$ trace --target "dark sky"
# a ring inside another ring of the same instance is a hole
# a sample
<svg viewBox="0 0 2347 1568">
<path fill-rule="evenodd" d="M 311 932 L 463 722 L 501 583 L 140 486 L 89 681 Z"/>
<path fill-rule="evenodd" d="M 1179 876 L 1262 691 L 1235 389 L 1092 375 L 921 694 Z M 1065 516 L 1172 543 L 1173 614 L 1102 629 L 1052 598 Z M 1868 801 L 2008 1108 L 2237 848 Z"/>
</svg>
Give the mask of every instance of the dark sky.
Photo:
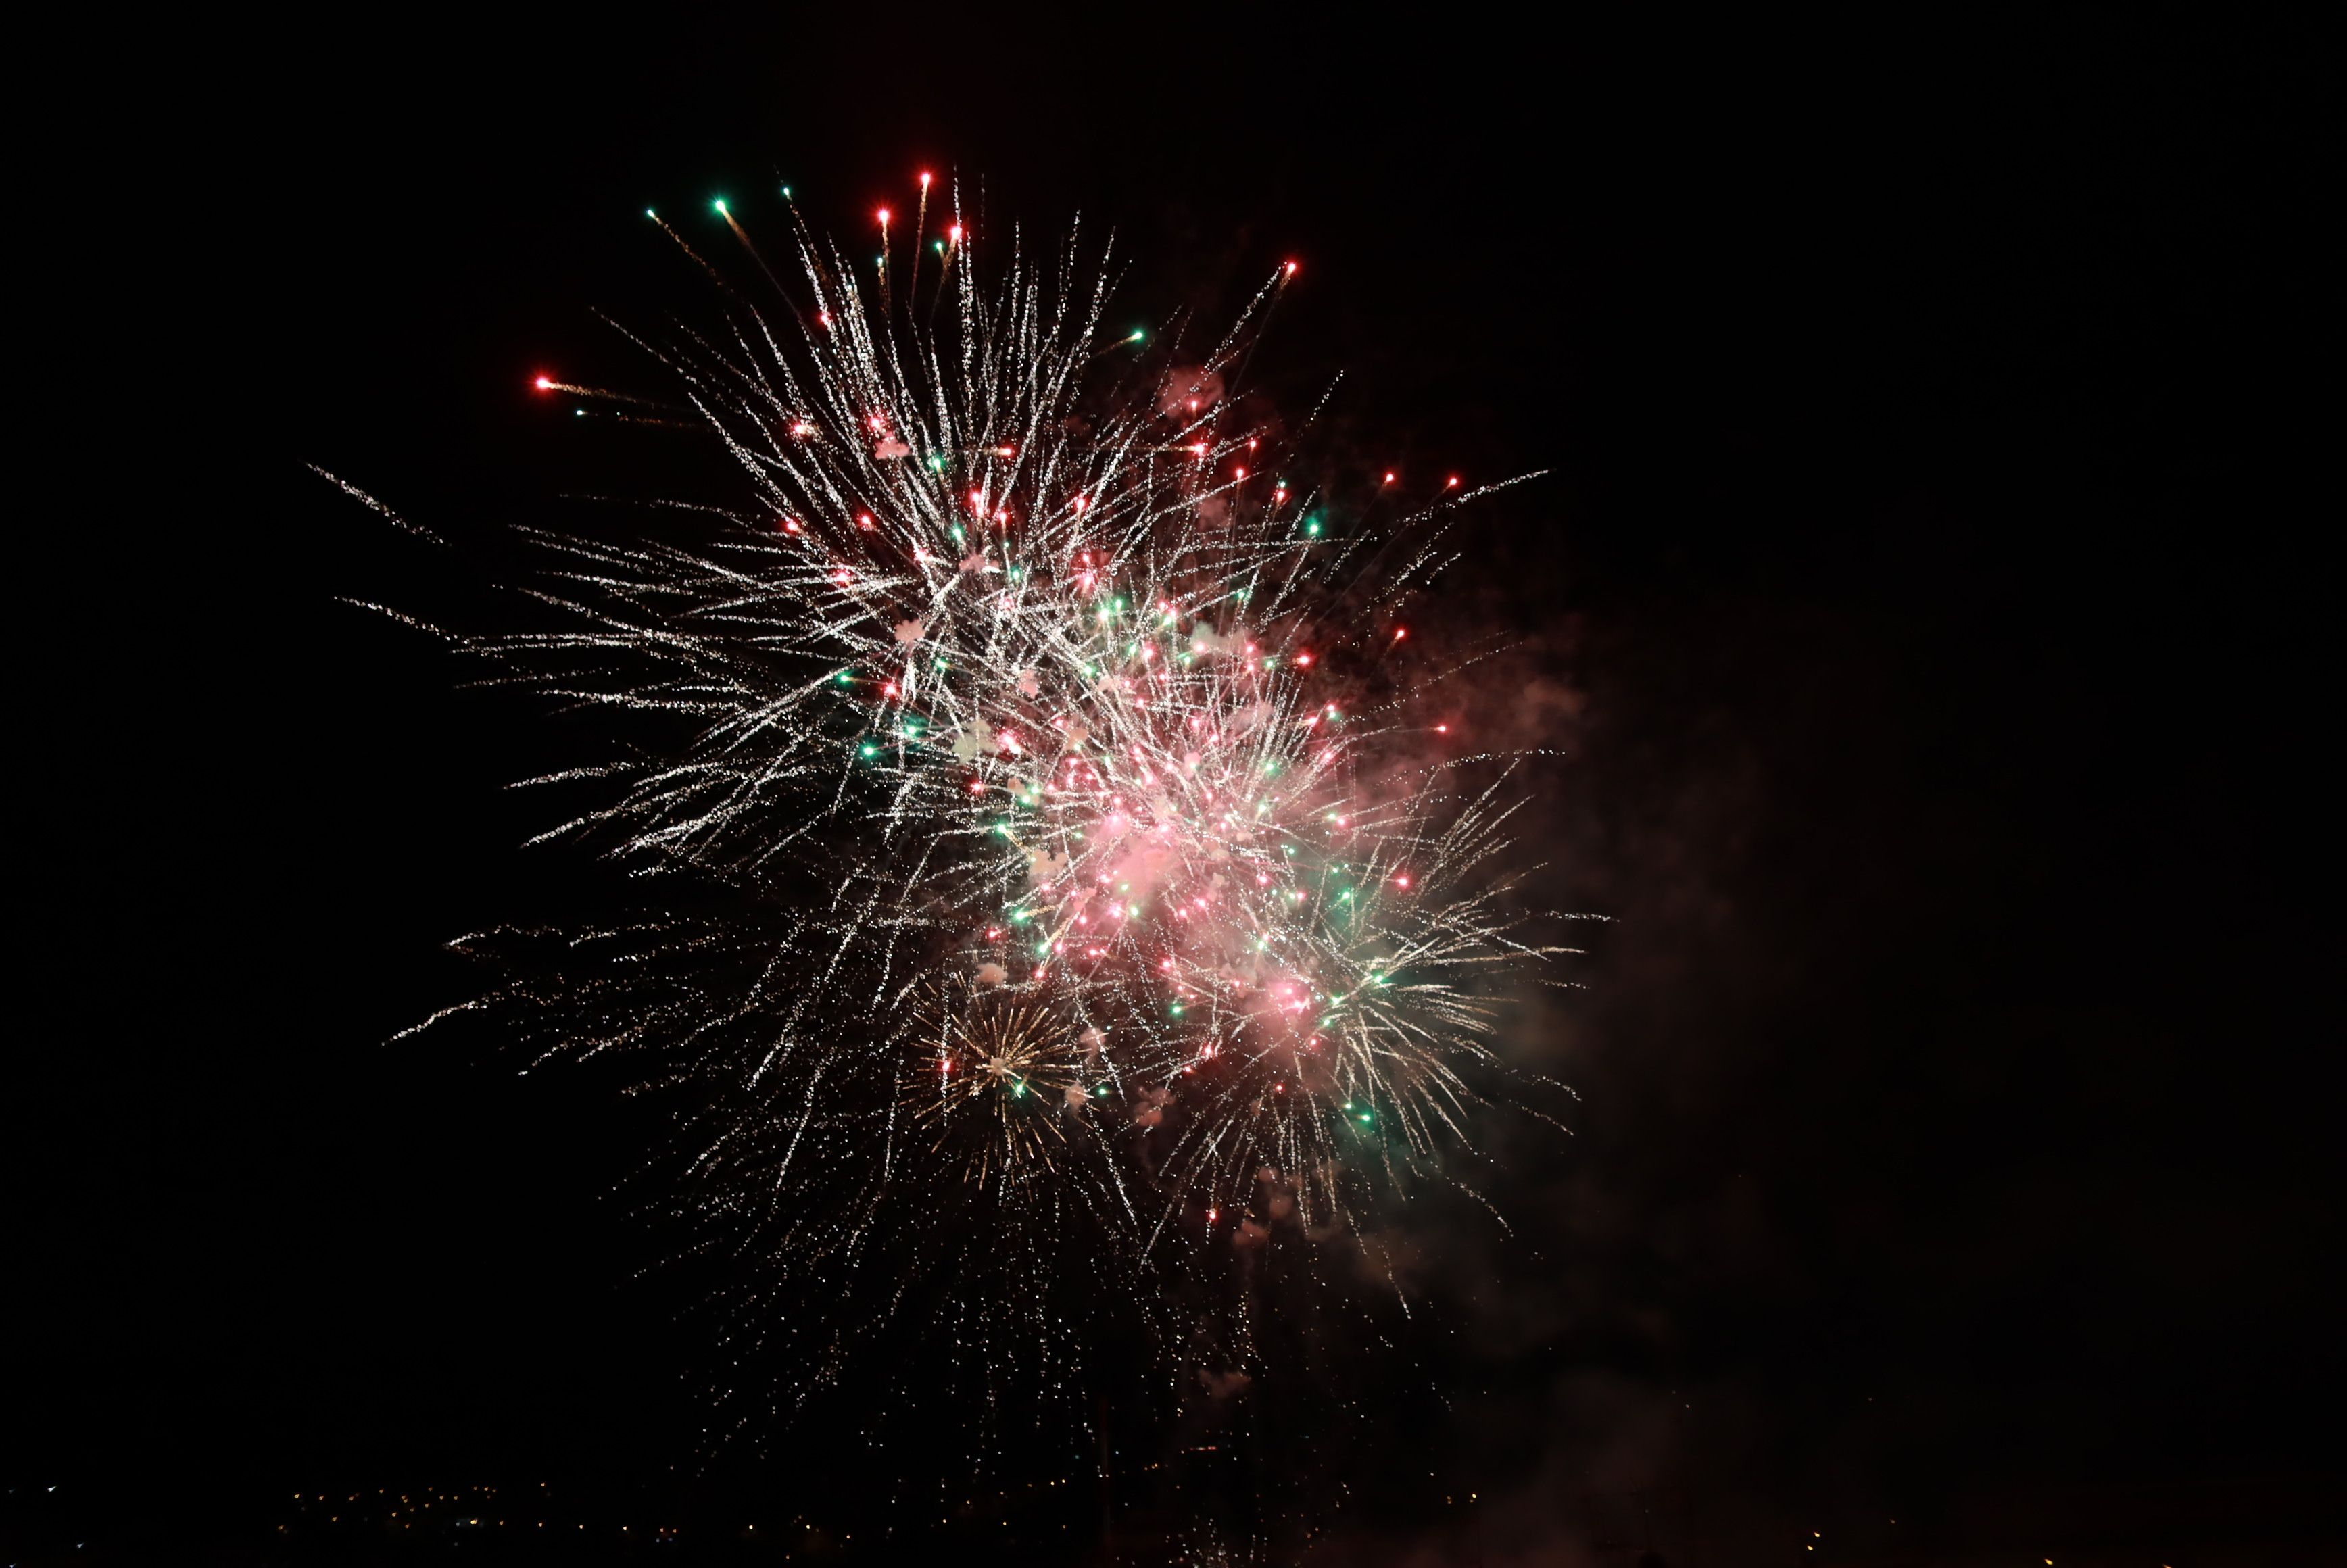
<svg viewBox="0 0 2347 1568">
<path fill-rule="evenodd" d="M 585 8 L 358 15 L 192 38 L 109 174 L 111 219 L 47 241 L 90 251 L 58 299 L 110 366 L 18 460 L 37 479 L 17 522 L 25 610 L 18 1003 L 10 1092 L 5 1430 L 13 1546 L 263 1539 L 294 1491 L 545 1482 L 608 1514 L 861 1507 L 792 1493 L 788 1459 L 689 1474 L 694 1344 L 614 1185 L 636 1163 L 645 1116 L 591 1074 L 520 1079 L 486 1050 L 380 1042 L 467 984 L 438 944 L 497 917 L 558 908 L 592 868 L 518 853 L 532 810 L 497 789 L 559 744 L 457 684 L 461 669 L 335 597 L 465 604 L 463 587 L 302 469 L 316 462 L 460 539 L 539 517 L 609 462 L 525 392 L 542 367 L 644 381 L 590 310 L 655 315 L 700 287 L 635 215 L 733 193 L 754 230 L 779 174 L 816 223 L 849 232 L 925 167 L 986 180 L 989 213 L 1048 234 L 1076 213 L 1121 233 L 1138 313 L 1219 302 L 1289 255 L 1307 271 L 1266 355 L 1298 385 L 1346 370 L 1342 440 L 1420 471 L 1549 472 L 1495 507 L 1434 614 L 1521 633 L 1522 689 L 1490 693 L 1479 721 L 1564 752 L 1532 833 L 1555 903 L 1612 920 L 1513 1045 L 1580 1091 L 1570 1142 L 1513 1147 L 1497 1196 L 1521 1234 L 1404 1224 L 1433 1323 L 1371 1378 L 1328 1473 L 1359 1481 L 1332 1561 L 1763 1563 L 1874 1561 L 2297 1561 L 2337 1541 L 2311 1501 L 2338 1476 L 2336 1296 L 2319 1283 L 2335 1174 L 2319 863 L 2318 539 L 2334 521 L 2291 477 L 2312 436 L 2312 40 L 2211 23 L 1715 26 L 1689 14 L 1631 31 L 1460 14 L 1394 22 L 1147 11 L 1060 23 L 884 8 L 605 24 Z M 1049 1512 L 956 1548 L 971 1555 L 1069 1539 Z"/>
</svg>

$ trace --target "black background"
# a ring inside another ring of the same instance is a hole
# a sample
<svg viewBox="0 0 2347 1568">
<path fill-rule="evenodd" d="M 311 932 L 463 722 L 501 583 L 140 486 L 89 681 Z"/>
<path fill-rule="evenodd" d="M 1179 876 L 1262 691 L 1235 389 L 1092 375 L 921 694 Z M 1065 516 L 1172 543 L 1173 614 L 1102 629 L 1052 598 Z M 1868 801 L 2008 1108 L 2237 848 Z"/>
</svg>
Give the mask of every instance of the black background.
<svg viewBox="0 0 2347 1568">
<path fill-rule="evenodd" d="M 1484 693 L 1479 723 L 1568 753 L 1532 833 L 1555 904 L 1611 917 L 1569 998 L 1528 1015 L 1518 1047 L 1581 1092 L 1573 1141 L 1517 1158 L 1499 1196 L 1522 1235 L 1420 1237 L 1422 1280 L 1450 1337 L 1421 1390 L 1368 1389 L 1358 1496 L 1325 1560 L 1677 1561 L 2304 1561 L 2337 1545 L 2336 1298 L 2321 1281 L 2332 1173 L 2323 895 L 2322 505 L 2292 475 L 2316 434 L 2312 41 L 2239 23 L 1903 21 L 1897 28 L 1659 19 L 1635 31 L 1501 15 L 778 11 L 681 19 L 519 7 L 499 14 L 354 13 L 165 39 L 150 91 L 58 36 L 48 51 L 104 170 L 54 162 L 53 286 L 35 296 L 69 354 L 19 456 L 18 972 L 9 1101 L 7 1484 L 19 1556 L 268 1550 L 293 1491 L 548 1483 L 579 1519 L 790 1518 L 846 1501 L 794 1495 L 787 1458 L 697 1472 L 691 1340 L 614 1186 L 634 1164 L 647 1114 L 592 1074 L 522 1077 L 482 1051 L 382 1041 L 468 984 L 438 944 L 495 917 L 559 909 L 581 868 L 515 848 L 537 819 L 498 786 L 562 748 L 416 637 L 336 599 L 464 604 L 448 569 L 303 470 L 317 463 L 459 541 L 558 506 L 615 460 L 526 387 L 535 373 L 646 381 L 589 308 L 651 320 L 702 286 L 638 216 L 656 204 L 716 253 L 710 195 L 779 240 L 778 179 L 817 225 L 854 236 L 925 167 L 985 181 L 990 223 L 1116 228 L 1138 319 L 1223 302 L 1291 255 L 1305 268 L 1268 354 L 1297 384 L 1345 369 L 1344 441 L 1423 480 L 1549 470 L 1495 507 L 1435 613 L 1523 634 L 1522 685 Z M 965 1556 L 1071 1538 L 1050 1513 L 958 1542 Z"/>
</svg>

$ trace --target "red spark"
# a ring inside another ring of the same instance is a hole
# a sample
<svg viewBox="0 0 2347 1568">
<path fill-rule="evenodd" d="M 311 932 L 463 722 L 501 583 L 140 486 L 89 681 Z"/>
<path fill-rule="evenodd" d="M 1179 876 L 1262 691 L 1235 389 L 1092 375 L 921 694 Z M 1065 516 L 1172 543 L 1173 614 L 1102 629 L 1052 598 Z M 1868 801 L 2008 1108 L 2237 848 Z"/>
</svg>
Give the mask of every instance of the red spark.
<svg viewBox="0 0 2347 1568">
<path fill-rule="evenodd" d="M 548 376 L 540 375 L 535 378 L 534 384 L 537 389 L 542 391 L 553 389 L 554 384 Z"/>
</svg>

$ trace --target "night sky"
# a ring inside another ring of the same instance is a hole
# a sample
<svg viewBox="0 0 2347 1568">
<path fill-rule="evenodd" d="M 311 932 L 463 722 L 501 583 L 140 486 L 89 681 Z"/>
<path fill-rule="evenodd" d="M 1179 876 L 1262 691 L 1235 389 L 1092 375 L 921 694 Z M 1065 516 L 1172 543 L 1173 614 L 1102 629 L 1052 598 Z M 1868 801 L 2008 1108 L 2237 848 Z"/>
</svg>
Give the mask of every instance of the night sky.
<svg viewBox="0 0 2347 1568">
<path fill-rule="evenodd" d="M 1227 306 L 1286 256 L 1305 269 L 1263 357 L 1276 387 L 1348 374 L 1334 436 L 1348 456 L 1483 480 L 1548 470 L 1477 513 L 1474 550 L 1419 618 L 1522 639 L 1472 718 L 1505 743 L 1558 748 L 1525 853 L 1550 862 L 1542 901 L 1606 917 L 1563 993 L 1520 1015 L 1510 1050 L 1579 1091 L 1570 1138 L 1509 1137 L 1494 1194 L 1517 1235 L 1442 1216 L 1397 1222 L 1423 1309 L 1391 1347 L 1329 1347 L 1359 1414 L 1298 1436 L 1336 1509 L 1316 1563 L 2289 1563 L 2340 1550 L 2335 1131 L 2322 878 L 2321 551 L 2336 517 L 2291 472 L 2316 438 L 2312 38 L 2216 24 L 1717 27 L 1689 14 L 1631 32 L 1519 18 L 1109 11 L 1066 22 L 876 8 L 610 25 L 579 7 L 327 16 L 195 38 L 138 110 L 95 213 L 37 241 L 69 257 L 42 298 L 81 349 L 52 433 L 19 436 L 16 999 L 7 1117 L 7 1560 L 372 1561 L 378 1538 L 278 1533 L 294 1494 L 527 1488 L 621 1556 L 668 1522 L 707 1561 L 815 1518 L 843 1561 L 1103 1562 L 1098 1501 L 985 1503 L 935 1541 L 840 1542 L 888 1490 L 810 1431 L 698 1464 L 697 1328 L 623 1192 L 656 1112 L 591 1071 L 522 1076 L 477 1039 L 383 1043 L 474 983 L 440 945 L 494 919 L 559 914 L 601 895 L 584 855 L 518 849 L 546 808 L 500 788 L 577 743 L 350 598 L 487 615 L 490 598 L 305 471 L 322 465 L 459 542 L 565 514 L 564 492 L 652 481 L 624 430 L 579 431 L 527 388 L 541 369 L 623 386 L 658 379 L 591 313 L 655 323 L 706 288 L 639 217 L 726 196 L 777 238 L 784 179 L 815 224 L 851 234 L 926 167 L 984 183 L 991 222 L 1116 229 L 1135 320 Z M 1137 1563 L 1187 1508 L 1245 1528 L 1295 1452 L 1234 1422 L 1187 1491 L 1118 1494 L 1108 1528 Z"/>
</svg>

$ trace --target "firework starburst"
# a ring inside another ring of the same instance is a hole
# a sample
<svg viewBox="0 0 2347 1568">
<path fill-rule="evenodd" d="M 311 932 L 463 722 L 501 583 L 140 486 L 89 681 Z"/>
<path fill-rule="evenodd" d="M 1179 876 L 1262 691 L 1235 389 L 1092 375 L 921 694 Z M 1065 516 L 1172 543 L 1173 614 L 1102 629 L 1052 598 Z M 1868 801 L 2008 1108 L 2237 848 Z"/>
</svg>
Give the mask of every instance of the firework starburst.
<svg viewBox="0 0 2347 1568">
<path fill-rule="evenodd" d="M 975 226 L 958 209 L 933 230 L 927 179 L 911 224 L 882 213 L 878 266 L 796 229 L 794 283 L 778 284 L 733 210 L 718 211 L 776 292 L 769 305 L 723 287 L 721 326 L 636 339 L 674 378 L 670 406 L 542 375 L 538 388 L 589 412 L 688 423 L 713 436 L 743 481 L 735 505 L 664 510 L 658 527 L 623 538 L 533 531 L 545 625 L 455 640 L 508 682 L 610 717 L 610 753 L 542 780 L 579 801 L 545 837 L 583 837 L 655 886 L 723 890 L 700 907 L 562 938 L 483 1006 L 521 1010 L 542 1055 L 638 1052 L 650 1081 L 686 1086 L 674 1202 L 741 1266 L 743 1334 L 772 1338 L 775 1281 L 824 1277 L 874 1322 L 917 1298 L 939 1320 L 969 1321 L 959 1280 L 1066 1270 L 1073 1226 L 1092 1279 L 1208 1255 L 1217 1235 L 1289 1220 L 1326 1235 L 1383 1182 L 1467 1145 L 1491 1073 L 1500 973 L 1549 950 L 1515 936 L 1500 782 L 1464 791 L 1400 609 L 1446 559 L 1443 538 L 1471 491 L 1451 478 L 1413 510 L 1386 473 L 1352 506 L 1303 479 L 1311 420 L 1282 425 L 1239 387 L 1253 348 L 1297 269 L 1283 263 L 1218 338 L 1111 325 L 1112 265 L 1071 236 L 1045 263 L 1011 250 L 983 283 Z M 509 953 L 512 933 L 467 944 Z"/>
</svg>

